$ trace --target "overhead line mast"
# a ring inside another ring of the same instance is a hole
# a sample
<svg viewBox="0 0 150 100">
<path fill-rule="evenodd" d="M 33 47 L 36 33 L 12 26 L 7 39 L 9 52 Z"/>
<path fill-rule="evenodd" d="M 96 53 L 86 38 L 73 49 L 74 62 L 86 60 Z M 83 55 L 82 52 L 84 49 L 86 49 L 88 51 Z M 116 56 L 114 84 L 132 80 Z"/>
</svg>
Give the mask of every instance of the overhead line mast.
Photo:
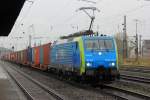
<svg viewBox="0 0 150 100">
<path fill-rule="evenodd" d="M 126 21 L 126 16 L 124 16 L 124 23 L 121 25 L 125 26 L 123 28 L 123 57 L 124 63 L 128 55 L 128 54 L 127 50 L 128 52 L 127 48 L 128 50 L 127 39 L 127 34 Z"/>
</svg>

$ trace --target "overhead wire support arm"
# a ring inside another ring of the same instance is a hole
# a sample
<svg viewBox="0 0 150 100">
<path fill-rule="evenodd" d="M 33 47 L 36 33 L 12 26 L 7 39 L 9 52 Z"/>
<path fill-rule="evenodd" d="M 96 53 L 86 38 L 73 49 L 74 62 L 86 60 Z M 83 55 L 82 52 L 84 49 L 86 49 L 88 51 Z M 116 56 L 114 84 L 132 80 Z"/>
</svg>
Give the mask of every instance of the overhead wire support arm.
<svg viewBox="0 0 150 100">
<path fill-rule="evenodd" d="M 89 3 L 96 4 L 96 2 L 88 0 L 77 0 L 79 1 L 83 1 Z"/>
<path fill-rule="evenodd" d="M 82 7 L 80 8 L 76 11 L 80 10 L 84 10 L 82 11 L 84 12 L 89 16 L 91 20 L 89 28 L 89 32 L 92 28 L 93 22 L 94 22 L 95 16 L 94 12 L 97 10 L 99 12 L 101 11 L 95 7 Z M 86 11 L 88 10 L 92 10 L 93 11 L 93 15 L 91 15 Z"/>
<path fill-rule="evenodd" d="M 85 12 L 88 16 L 88 18 L 89 16 L 91 20 L 89 30 L 82 31 L 72 34 L 71 34 L 67 36 L 62 36 L 59 38 L 64 39 L 72 38 L 85 35 L 91 35 L 95 33 L 92 31 L 92 27 L 95 17 L 94 11 L 95 13 L 96 9 L 99 13 L 101 11 L 95 7 L 82 7 L 78 9 L 77 8 L 76 12 L 80 10 L 84 10 L 82 11 Z M 94 15 L 92 15 L 86 10 L 90 10 L 94 12 L 92 14 Z"/>
<path fill-rule="evenodd" d="M 83 11 L 91 18 L 94 16 L 91 16 L 84 8 Z"/>
</svg>

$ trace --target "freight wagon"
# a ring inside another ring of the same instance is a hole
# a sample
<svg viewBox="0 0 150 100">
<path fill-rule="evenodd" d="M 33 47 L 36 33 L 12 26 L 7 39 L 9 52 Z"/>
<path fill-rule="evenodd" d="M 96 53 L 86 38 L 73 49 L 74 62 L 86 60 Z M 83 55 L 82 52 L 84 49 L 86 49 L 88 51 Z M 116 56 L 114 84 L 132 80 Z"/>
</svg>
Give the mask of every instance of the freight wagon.
<svg viewBox="0 0 150 100">
<path fill-rule="evenodd" d="M 27 50 L 28 52 L 27 56 L 28 55 L 27 59 L 28 57 L 28 65 L 29 63 L 32 67 L 42 70 L 48 70 L 48 66 L 50 62 L 49 58 L 50 54 L 49 55 L 51 43 L 47 43 L 49 44 L 45 44 L 37 47 L 30 48 Z"/>
</svg>

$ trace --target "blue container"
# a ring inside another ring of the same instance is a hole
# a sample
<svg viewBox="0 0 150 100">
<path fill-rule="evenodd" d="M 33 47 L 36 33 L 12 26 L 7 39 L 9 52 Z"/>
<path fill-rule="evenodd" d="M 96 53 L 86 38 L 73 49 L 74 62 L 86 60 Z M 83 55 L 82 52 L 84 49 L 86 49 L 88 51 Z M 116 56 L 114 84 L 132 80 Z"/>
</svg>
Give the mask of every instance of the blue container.
<svg viewBox="0 0 150 100">
<path fill-rule="evenodd" d="M 34 64 L 34 54 L 35 56 L 34 52 L 34 48 L 33 47 L 31 53 L 32 51 L 31 59 L 31 64 Z"/>
<path fill-rule="evenodd" d="M 28 48 L 27 51 L 27 62 L 31 63 L 32 61 L 32 48 Z"/>
</svg>

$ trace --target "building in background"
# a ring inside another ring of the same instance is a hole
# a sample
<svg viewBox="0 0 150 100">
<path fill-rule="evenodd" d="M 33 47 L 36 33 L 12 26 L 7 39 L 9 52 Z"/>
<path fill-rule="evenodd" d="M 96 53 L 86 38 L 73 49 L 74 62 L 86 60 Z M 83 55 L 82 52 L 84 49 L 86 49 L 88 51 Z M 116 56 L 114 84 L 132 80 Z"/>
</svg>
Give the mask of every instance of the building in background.
<svg viewBox="0 0 150 100">
<path fill-rule="evenodd" d="M 6 48 L 0 47 L 0 58 L 5 54 L 9 52 L 12 52 L 12 50 Z"/>
<path fill-rule="evenodd" d="M 150 58 L 150 40 L 143 40 L 142 49 L 142 57 L 145 58 Z"/>
</svg>

